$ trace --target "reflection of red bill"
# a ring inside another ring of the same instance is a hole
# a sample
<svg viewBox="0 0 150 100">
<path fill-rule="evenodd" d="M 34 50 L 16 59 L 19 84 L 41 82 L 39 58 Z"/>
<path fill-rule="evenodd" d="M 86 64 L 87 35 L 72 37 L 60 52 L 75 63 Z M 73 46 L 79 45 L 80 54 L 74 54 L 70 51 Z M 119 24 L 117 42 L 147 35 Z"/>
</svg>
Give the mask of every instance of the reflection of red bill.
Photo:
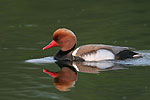
<svg viewBox="0 0 150 100">
<path fill-rule="evenodd" d="M 55 78 L 58 76 L 58 73 L 54 72 L 49 72 L 48 70 L 44 69 L 43 68 L 43 72 L 46 73 L 52 77 Z"/>
</svg>

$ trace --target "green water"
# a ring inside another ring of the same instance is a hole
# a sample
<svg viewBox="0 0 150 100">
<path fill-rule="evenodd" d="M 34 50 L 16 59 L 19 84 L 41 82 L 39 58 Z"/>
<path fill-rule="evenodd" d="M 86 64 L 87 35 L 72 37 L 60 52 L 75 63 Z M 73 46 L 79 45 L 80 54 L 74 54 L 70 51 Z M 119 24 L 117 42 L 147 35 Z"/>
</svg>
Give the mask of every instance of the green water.
<svg viewBox="0 0 150 100">
<path fill-rule="evenodd" d="M 145 54 L 149 54 L 150 44 L 150 1 L 146 0 L 0 0 L 0 68 L 1 66 L 0 75 L 0 99 L 3 100 L 143 100 L 149 100 L 150 96 L 150 82 L 149 78 L 150 74 L 150 64 L 149 60 L 144 61 L 148 64 L 138 65 L 132 65 L 127 68 L 129 69 L 116 70 L 104 71 L 97 74 L 93 74 L 78 72 L 77 80 L 74 86 L 70 91 L 64 92 L 57 90 L 53 84 L 53 79 L 46 74 L 42 72 L 43 68 L 56 72 L 60 70 L 58 66 L 54 63 L 39 64 L 29 63 L 24 62 L 30 59 L 34 59 L 43 58 L 48 56 L 52 56 L 58 48 L 54 48 L 44 51 L 41 49 L 51 41 L 53 32 L 60 27 L 64 27 L 72 30 L 77 35 L 78 41 L 77 46 L 90 43 L 101 43 L 113 45 L 126 46 L 135 48 L 138 50 L 147 50 Z"/>
</svg>

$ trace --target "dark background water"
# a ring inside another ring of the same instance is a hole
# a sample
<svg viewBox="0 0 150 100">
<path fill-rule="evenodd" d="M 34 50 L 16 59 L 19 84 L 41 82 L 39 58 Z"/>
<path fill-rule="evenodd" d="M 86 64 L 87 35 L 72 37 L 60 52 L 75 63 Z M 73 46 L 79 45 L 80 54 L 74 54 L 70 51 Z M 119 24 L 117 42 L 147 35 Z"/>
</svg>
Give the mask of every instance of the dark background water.
<svg viewBox="0 0 150 100">
<path fill-rule="evenodd" d="M 79 72 L 77 81 L 74 88 L 67 92 L 58 91 L 53 84 L 53 79 L 44 73 L 42 72 L 43 68 L 48 69 L 52 71 L 58 71 L 59 67 L 55 63 L 45 64 L 39 64 L 25 63 L 26 60 L 31 59 L 43 58 L 44 57 L 51 56 L 55 53 L 58 48 L 50 49 L 46 51 L 42 51 L 42 48 L 52 39 L 52 35 L 55 30 L 61 27 L 69 28 L 76 34 L 78 38 L 78 42 L 77 46 L 90 43 L 102 43 L 106 44 L 124 46 L 133 47 L 139 50 L 150 50 L 150 5 L 149 7 L 150 1 L 146 0 L 0 0 L 0 68 L 0 99 L 3 100 L 72 100 L 143 100 L 149 100 L 150 96 L 150 82 L 149 78 L 150 74 L 150 69 L 149 65 L 141 66 L 131 66 L 127 69 L 118 70 L 101 72 L 98 74 L 91 74 Z M 146 52 L 150 53 L 149 51 Z"/>
</svg>

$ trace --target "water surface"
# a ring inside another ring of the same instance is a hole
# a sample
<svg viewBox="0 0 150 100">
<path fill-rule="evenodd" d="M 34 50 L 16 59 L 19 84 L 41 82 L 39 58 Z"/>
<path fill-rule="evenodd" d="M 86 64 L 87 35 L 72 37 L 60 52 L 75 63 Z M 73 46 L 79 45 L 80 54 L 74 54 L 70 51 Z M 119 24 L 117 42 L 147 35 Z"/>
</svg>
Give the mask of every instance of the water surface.
<svg viewBox="0 0 150 100">
<path fill-rule="evenodd" d="M 150 44 L 150 18 L 149 20 L 150 12 L 149 0 L 87 0 L 62 0 L 64 1 L 56 0 L 53 1 L 49 0 L 13 0 L 1 0 L 0 3 L 0 65 L 1 68 L 0 73 L 0 100 L 35 100 L 39 99 L 48 100 L 142 100 L 149 100 L 150 96 L 150 83 L 149 79 L 150 71 L 150 50 Z M 77 72 L 77 79 L 70 91 L 65 92 L 57 90 L 53 83 L 54 79 L 43 72 L 43 68 L 54 72 L 58 72 L 62 69 L 58 65 L 54 63 L 55 61 L 51 58 L 57 50 L 59 48 L 54 48 L 44 51 L 41 49 L 51 41 L 53 32 L 60 27 L 70 28 L 77 35 L 78 41 L 77 46 L 92 43 L 102 43 L 112 45 L 124 46 L 136 48 L 138 52 L 144 53 L 144 58 L 133 60 L 118 61 L 115 63 L 125 65 L 122 69 L 101 71 L 98 73 L 88 73 L 82 70 L 81 72 Z M 40 59 L 40 61 L 44 59 L 45 63 L 27 63 L 26 60 L 34 60 Z M 49 61 L 44 57 L 48 57 Z"/>
</svg>

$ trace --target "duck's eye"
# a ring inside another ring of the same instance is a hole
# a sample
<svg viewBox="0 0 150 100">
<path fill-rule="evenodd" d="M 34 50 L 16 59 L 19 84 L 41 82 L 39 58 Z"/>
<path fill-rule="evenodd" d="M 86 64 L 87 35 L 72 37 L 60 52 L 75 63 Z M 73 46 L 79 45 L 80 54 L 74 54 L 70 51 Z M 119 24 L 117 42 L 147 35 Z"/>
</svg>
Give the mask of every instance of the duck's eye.
<svg viewBox="0 0 150 100">
<path fill-rule="evenodd" d="M 57 36 L 53 39 L 56 41 L 60 40 L 60 36 Z"/>
</svg>

